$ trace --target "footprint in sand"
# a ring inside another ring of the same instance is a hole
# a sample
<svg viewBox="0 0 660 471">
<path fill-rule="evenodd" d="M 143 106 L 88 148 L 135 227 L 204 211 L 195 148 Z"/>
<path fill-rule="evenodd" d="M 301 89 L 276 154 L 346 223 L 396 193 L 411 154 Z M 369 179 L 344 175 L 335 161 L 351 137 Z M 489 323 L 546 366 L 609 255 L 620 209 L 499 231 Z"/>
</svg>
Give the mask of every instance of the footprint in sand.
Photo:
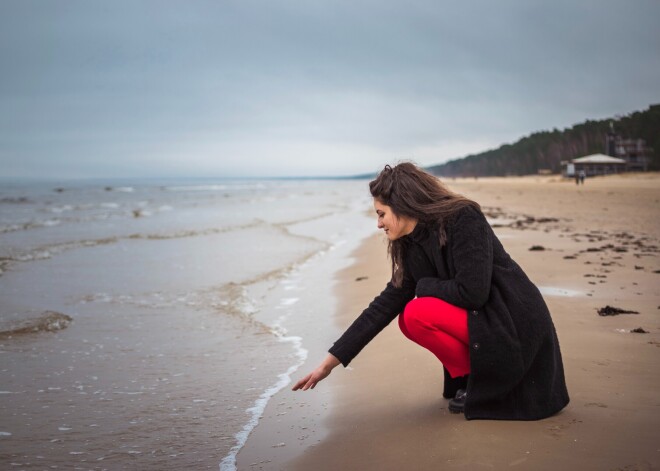
<svg viewBox="0 0 660 471">
<path fill-rule="evenodd" d="M 511 467 L 516 466 L 521 464 L 528 460 L 528 457 L 523 457 L 510 462 L 509 465 Z"/>
<path fill-rule="evenodd" d="M 562 438 L 565 434 L 565 430 L 569 428 L 572 424 L 583 422 L 577 419 L 571 419 L 569 422 L 565 423 L 556 424 L 549 427 L 545 432 L 545 433 L 553 438 L 558 439 Z"/>
<path fill-rule="evenodd" d="M 545 433 L 556 439 L 557 439 L 561 438 L 564 433 L 563 430 L 564 430 L 566 426 L 561 424 L 559 425 L 555 425 L 548 428 Z"/>
<path fill-rule="evenodd" d="M 596 402 L 590 402 L 592 403 L 587 403 L 583 406 L 588 407 L 593 407 L 608 408 L 608 406 L 602 403 Z"/>
<path fill-rule="evenodd" d="M 625 467 L 618 467 L 612 470 L 615 471 L 650 471 L 654 469 L 655 469 L 650 463 L 646 462 L 639 462 L 639 463 L 623 466 Z"/>
</svg>

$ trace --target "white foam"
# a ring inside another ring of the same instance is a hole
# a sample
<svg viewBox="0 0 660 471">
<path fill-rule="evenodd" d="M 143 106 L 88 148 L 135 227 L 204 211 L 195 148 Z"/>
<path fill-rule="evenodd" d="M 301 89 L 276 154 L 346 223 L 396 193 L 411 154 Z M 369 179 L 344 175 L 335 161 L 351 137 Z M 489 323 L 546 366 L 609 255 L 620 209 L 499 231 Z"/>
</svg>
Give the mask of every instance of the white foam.
<svg viewBox="0 0 660 471">
<path fill-rule="evenodd" d="M 0 233 L 12 232 L 15 231 L 23 229 L 23 225 L 11 224 L 9 225 L 4 225 L 0 226 Z"/>
<path fill-rule="evenodd" d="M 295 336 L 286 336 L 286 330 L 278 323 L 285 318 L 283 315 L 273 327 L 273 331 L 279 341 L 284 342 L 292 343 L 298 360 L 298 362 L 290 367 L 285 373 L 278 375 L 278 381 L 273 385 L 264 391 L 259 398 L 255 401 L 254 405 L 246 410 L 250 418 L 241 431 L 234 436 L 236 443 L 219 464 L 220 471 L 236 471 L 236 457 L 238 453 L 245 444 L 249 435 L 256 426 L 265 409 L 270 398 L 277 393 L 291 382 L 291 376 L 305 361 L 307 357 L 308 351 L 302 347 L 302 338 Z"/>
<path fill-rule="evenodd" d="M 299 300 L 299 298 L 285 298 L 281 300 L 280 305 L 285 306 L 290 306 L 298 302 Z"/>
<path fill-rule="evenodd" d="M 188 186 L 171 186 L 165 187 L 165 190 L 170 191 L 214 191 L 225 190 L 229 187 L 226 185 L 190 185 Z"/>
<path fill-rule="evenodd" d="M 287 331 L 282 325 L 292 314 L 292 310 L 287 309 L 271 326 L 271 330 L 281 342 L 289 342 L 293 344 L 298 361 L 288 369 L 286 373 L 279 375 L 279 381 L 268 389 L 257 399 L 252 407 L 246 410 L 250 415 L 250 419 L 240 432 L 234 436 L 236 443 L 219 464 L 220 471 L 236 471 L 236 456 L 245 444 L 250 434 L 257 424 L 270 398 L 290 383 L 292 374 L 300 368 L 307 358 L 308 351 L 302 347 L 302 338 L 295 336 L 287 336 Z M 353 232 L 351 238 L 340 244 L 331 245 L 329 250 L 320 250 L 305 262 L 297 265 L 297 270 L 303 269 L 327 255 L 329 251 L 341 247 L 342 252 L 350 253 L 359 243 L 374 232 L 370 225 L 365 225 L 362 214 L 364 203 L 357 206 L 358 212 L 355 216 L 355 220 L 360 224 L 350 226 L 361 230 Z M 294 272 L 279 284 L 285 289 L 293 284 L 299 290 L 299 273 Z M 277 308 L 281 309 L 285 306 L 295 304 L 301 298 L 282 298 Z M 284 442 L 275 446 L 285 446 Z M 351 261 L 347 256 L 346 260 Z"/>
<path fill-rule="evenodd" d="M 9 432 L 6 432 L 2 431 L 1 433 L 0 431 L 0 436 L 10 436 L 13 434 Z"/>
<path fill-rule="evenodd" d="M 73 210 L 73 206 L 69 205 L 65 205 L 63 206 L 57 206 L 49 208 L 50 212 L 59 214 L 64 212 Z"/>
</svg>

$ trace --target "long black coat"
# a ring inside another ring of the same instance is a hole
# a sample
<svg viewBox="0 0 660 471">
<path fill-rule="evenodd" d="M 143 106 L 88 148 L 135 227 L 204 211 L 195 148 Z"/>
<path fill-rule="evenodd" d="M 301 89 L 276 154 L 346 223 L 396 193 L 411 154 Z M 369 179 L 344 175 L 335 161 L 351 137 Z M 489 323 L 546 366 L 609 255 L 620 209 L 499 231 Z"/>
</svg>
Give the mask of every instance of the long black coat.
<svg viewBox="0 0 660 471">
<path fill-rule="evenodd" d="M 550 314 L 538 289 L 506 252 L 481 212 L 471 207 L 460 210 L 446 225 L 447 243 L 440 248 L 438 229 L 419 222 L 412 233 L 404 237 L 404 279 L 401 287 L 397 288 L 390 282 L 329 350 L 345 366 L 387 325 L 402 311 L 407 303 L 415 297 L 431 296 L 468 310 L 471 373 L 465 384 L 465 378 L 452 379 L 445 368 L 444 397 L 452 397 L 458 388 L 467 387 L 465 418 L 472 419 L 536 420 L 553 415 L 569 403 L 558 339 Z"/>
</svg>

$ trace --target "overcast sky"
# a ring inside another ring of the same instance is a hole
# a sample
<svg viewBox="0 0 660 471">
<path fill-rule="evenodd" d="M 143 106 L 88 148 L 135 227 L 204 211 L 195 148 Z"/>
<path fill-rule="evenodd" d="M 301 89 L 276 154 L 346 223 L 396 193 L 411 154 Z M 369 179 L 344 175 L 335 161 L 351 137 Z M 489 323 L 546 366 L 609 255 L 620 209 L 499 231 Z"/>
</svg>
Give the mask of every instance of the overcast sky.
<svg viewBox="0 0 660 471">
<path fill-rule="evenodd" d="M 0 1 L 0 177 L 90 177 L 346 175 L 380 170 L 384 164 L 407 158 L 429 165 L 496 147 L 534 131 L 569 127 L 590 118 L 599 119 L 640 110 L 660 101 L 660 2 L 607 0 L 415 1 L 308 0 L 164 1 L 48 1 L 4 0 Z"/>
</svg>

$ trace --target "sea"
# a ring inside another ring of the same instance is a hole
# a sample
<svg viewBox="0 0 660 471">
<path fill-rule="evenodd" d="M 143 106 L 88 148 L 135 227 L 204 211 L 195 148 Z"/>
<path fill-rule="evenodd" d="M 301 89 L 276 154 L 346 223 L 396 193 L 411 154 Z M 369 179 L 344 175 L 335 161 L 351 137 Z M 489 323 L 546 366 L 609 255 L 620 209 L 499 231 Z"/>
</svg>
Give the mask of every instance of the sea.
<svg viewBox="0 0 660 471">
<path fill-rule="evenodd" d="M 319 331 L 332 330 L 335 311 L 334 277 L 337 271 L 351 264 L 351 256 L 362 240 L 377 232 L 366 179 L 150 179 L 50 182 L 0 182 L 0 466 L 4 469 L 209 469 L 234 470 L 236 457 L 260 419 L 270 398 L 291 382 L 311 350 L 323 352 L 330 345 L 321 345 Z"/>
</svg>

